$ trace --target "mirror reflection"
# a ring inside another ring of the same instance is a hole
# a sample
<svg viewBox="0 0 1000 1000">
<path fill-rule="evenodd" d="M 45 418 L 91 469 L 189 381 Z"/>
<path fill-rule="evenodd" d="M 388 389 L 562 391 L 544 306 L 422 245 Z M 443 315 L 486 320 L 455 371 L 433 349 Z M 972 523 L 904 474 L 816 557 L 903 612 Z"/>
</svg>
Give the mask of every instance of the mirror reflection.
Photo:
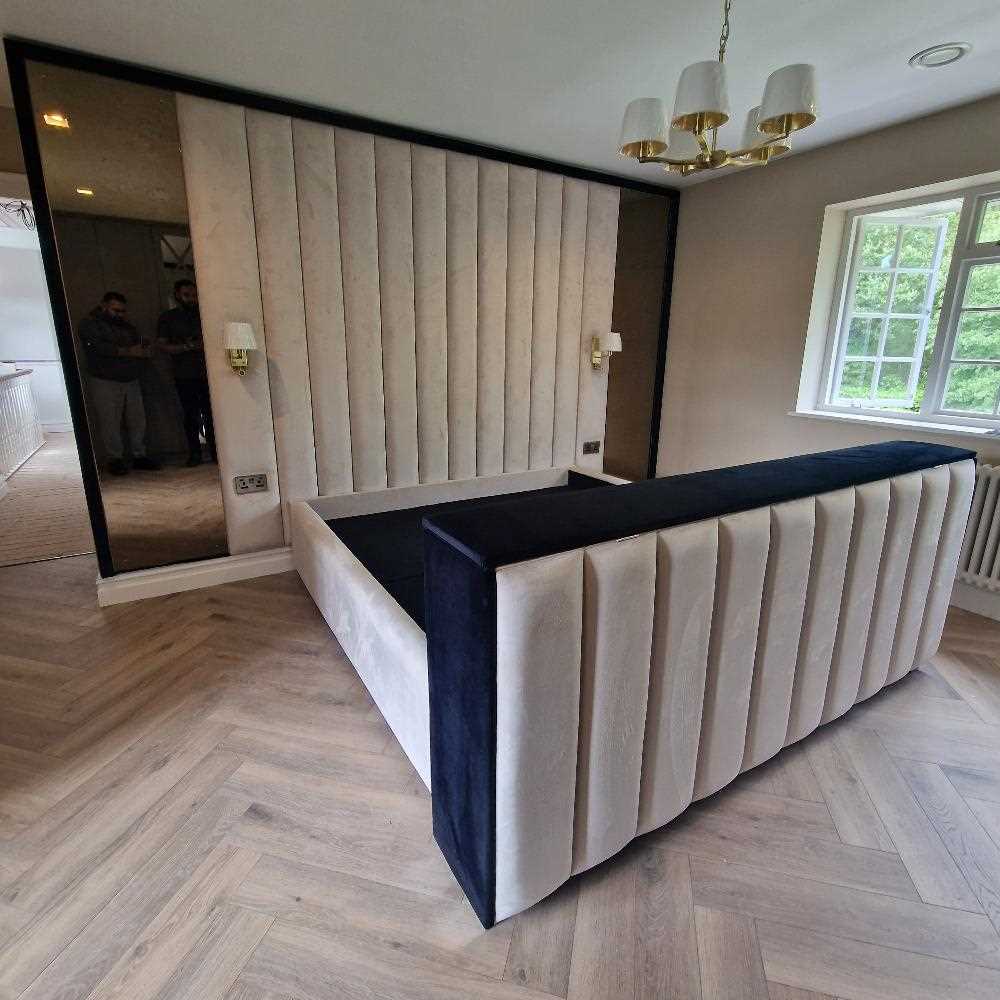
<svg viewBox="0 0 1000 1000">
<path fill-rule="evenodd" d="M 226 537 L 198 299 L 197 280 L 189 227 L 174 93 L 60 67 L 32 62 L 29 77 L 42 163 L 77 354 L 115 571 L 125 571 L 227 554 Z"/>
</svg>

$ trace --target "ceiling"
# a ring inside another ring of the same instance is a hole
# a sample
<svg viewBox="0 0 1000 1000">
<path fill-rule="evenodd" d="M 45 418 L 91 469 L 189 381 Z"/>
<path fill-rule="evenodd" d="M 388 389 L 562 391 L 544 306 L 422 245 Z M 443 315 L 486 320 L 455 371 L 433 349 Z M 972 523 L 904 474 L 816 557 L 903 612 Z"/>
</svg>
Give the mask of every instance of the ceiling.
<svg viewBox="0 0 1000 1000">
<path fill-rule="evenodd" d="M 57 110 L 69 117 L 71 129 L 40 128 L 39 141 L 48 197 L 53 210 L 164 222 L 186 222 L 187 208 L 174 93 L 51 65 L 30 64 L 29 79 L 35 111 Z M 93 190 L 93 196 L 83 197 L 77 191 L 78 186 Z"/>
<path fill-rule="evenodd" d="M 276 3 L 272 0 L 129 0 L 94 0 L 69 5 L 63 0 L 5 0 L 0 10 L 0 31 L 555 159 L 656 182 L 677 183 L 657 170 L 622 161 L 614 152 L 623 104 L 635 96 L 663 96 L 670 102 L 680 69 L 689 62 L 715 57 L 721 3 L 639 0 L 616 4 L 595 0 L 321 0 Z M 745 110 L 757 102 L 768 71 L 790 62 L 813 62 L 820 79 L 821 119 L 796 142 L 796 149 L 810 148 L 1000 91 L 1000 3 L 986 0 L 735 0 L 727 61 L 734 121 L 722 135 L 735 145 Z M 973 53 L 957 64 L 936 70 L 911 70 L 908 56 L 934 43 L 972 41 Z"/>
</svg>

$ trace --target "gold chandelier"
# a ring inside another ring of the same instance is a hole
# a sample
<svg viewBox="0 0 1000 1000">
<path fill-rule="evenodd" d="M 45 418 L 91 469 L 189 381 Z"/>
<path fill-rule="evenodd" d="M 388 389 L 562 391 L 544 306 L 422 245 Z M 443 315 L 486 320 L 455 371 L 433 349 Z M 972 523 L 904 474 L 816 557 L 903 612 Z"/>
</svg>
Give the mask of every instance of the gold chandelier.
<svg viewBox="0 0 1000 1000">
<path fill-rule="evenodd" d="M 683 70 L 676 91 L 672 119 L 667 120 L 664 102 L 658 98 L 641 98 L 631 101 L 625 111 L 619 148 L 620 155 L 646 163 L 656 163 L 681 175 L 733 165 L 764 165 L 773 157 L 788 152 L 791 134 L 812 124 L 816 119 L 815 70 L 810 64 L 793 64 L 776 70 L 767 78 L 761 104 L 748 112 L 741 148 L 731 151 L 718 146 L 718 129 L 730 119 L 724 61 L 730 30 L 731 0 L 723 0 L 723 22 L 717 59 L 693 63 Z"/>
</svg>

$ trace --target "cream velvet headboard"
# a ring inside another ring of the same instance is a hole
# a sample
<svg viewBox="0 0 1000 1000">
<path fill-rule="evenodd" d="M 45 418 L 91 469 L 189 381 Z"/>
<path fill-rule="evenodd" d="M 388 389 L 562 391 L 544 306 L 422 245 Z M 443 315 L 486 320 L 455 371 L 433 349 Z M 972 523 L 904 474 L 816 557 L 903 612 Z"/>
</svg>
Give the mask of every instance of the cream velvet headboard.
<svg viewBox="0 0 1000 1000">
<path fill-rule="evenodd" d="M 589 366 L 589 340 L 610 330 L 617 239 L 619 188 L 179 94 L 177 104 L 231 552 L 235 554 L 285 543 L 288 502 L 324 495 L 568 465 L 601 469 L 608 375 Z M 260 348 L 245 379 L 230 374 L 222 346 L 223 324 L 231 319 L 253 322 Z M 278 489 L 237 498 L 228 487 L 232 475 L 268 471 Z M 601 440 L 601 453 L 583 455 L 582 443 Z"/>
</svg>

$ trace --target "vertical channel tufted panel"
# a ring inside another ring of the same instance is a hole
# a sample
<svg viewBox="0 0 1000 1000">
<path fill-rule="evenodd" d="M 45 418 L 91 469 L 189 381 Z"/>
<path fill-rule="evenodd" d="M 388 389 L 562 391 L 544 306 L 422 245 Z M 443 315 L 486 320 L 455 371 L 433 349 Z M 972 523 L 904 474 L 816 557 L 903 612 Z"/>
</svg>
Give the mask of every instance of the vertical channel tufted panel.
<svg viewBox="0 0 1000 1000">
<path fill-rule="evenodd" d="M 889 480 L 884 480 L 855 488 L 855 506 L 851 540 L 835 643 L 822 719 L 824 723 L 841 716 L 856 700 L 859 689 L 889 509 L 890 493 Z"/>
<path fill-rule="evenodd" d="M 793 743 L 816 729 L 822 716 L 836 637 L 854 518 L 855 492 L 854 487 L 816 496 L 813 548 L 794 683 L 785 744 Z"/>
<path fill-rule="evenodd" d="M 579 713 L 581 642 L 583 618 L 583 550 L 577 550 L 503 567 L 496 571 L 497 670 L 496 751 L 496 920 L 500 920 L 538 902 L 571 875 Z"/>
<path fill-rule="evenodd" d="M 224 482 L 251 468 L 278 478 L 269 382 L 265 365 L 267 337 L 262 314 L 258 256 L 254 224 L 244 108 L 178 93 L 177 108 L 192 236 L 201 287 L 201 312 L 213 406 L 227 416 L 217 426 L 220 474 Z M 284 535 L 279 499 L 276 490 L 238 497 L 229 489 L 222 490 L 229 550 L 232 555 L 283 545 Z M 246 320 L 254 324 L 259 347 L 246 376 L 240 380 L 231 375 L 221 341 L 226 320 Z"/>
<path fill-rule="evenodd" d="M 414 295 L 414 267 L 412 185 L 409 143 L 375 137 L 375 167 L 381 331 L 385 404 L 385 433 L 388 486 L 413 486 L 419 482 L 418 462 Z"/>
<path fill-rule="evenodd" d="M 890 479 L 890 504 L 865 655 L 857 701 L 867 699 L 885 687 L 916 521 L 921 497 L 922 473 L 916 472 Z"/>
<path fill-rule="evenodd" d="M 590 358 L 590 345 L 593 336 L 601 337 L 602 345 L 611 327 L 616 256 L 620 189 L 591 183 L 588 201 L 586 249 L 583 286 L 582 333 L 578 343 L 580 383 L 577 422 L 576 464 L 584 468 L 603 469 L 603 460 L 608 378 L 608 363 L 606 359 L 600 371 L 592 369 Z M 600 453 L 584 455 L 583 446 L 586 441 L 600 441 Z"/>
<path fill-rule="evenodd" d="M 650 662 L 656 570 L 656 533 L 649 533 L 588 547 L 584 550 L 583 621 L 579 738 L 574 833 L 573 872 L 582 871 L 613 855 L 636 835 Z"/>
<path fill-rule="evenodd" d="M 447 282 L 448 362 L 448 438 L 450 479 L 474 478 L 477 474 L 477 229 L 478 219 L 477 204 L 478 170 L 476 158 L 449 151 L 446 156 Z"/>
<path fill-rule="evenodd" d="M 354 486 L 359 491 L 381 489 L 387 486 L 386 446 L 380 308 L 375 179 L 374 138 L 370 135 L 337 128 L 335 145 L 342 254 L 350 416 Z"/>
<path fill-rule="evenodd" d="M 744 751 L 762 595 L 769 547 L 770 508 L 762 508 L 719 518 L 719 543 L 713 620 L 710 640 L 700 747 L 695 779 L 694 798 L 700 799 L 720 789 L 739 773 Z"/>
<path fill-rule="evenodd" d="M 609 333 L 616 261 L 619 188 L 336 127 L 253 112 L 244 124 L 255 179 L 253 221 L 259 237 L 257 261 L 267 327 L 272 327 L 271 376 L 280 484 L 290 499 L 437 482 L 572 465 L 603 468 L 603 447 L 583 458 L 582 442 L 604 440 L 608 372 L 590 368 L 590 338 Z M 287 388 L 294 383 L 311 389 L 300 406 Z"/>
<path fill-rule="evenodd" d="M 583 306 L 583 289 L 589 190 L 587 182 L 566 178 L 563 184 L 563 196 L 557 328 L 556 373 L 554 392 L 554 421 L 553 464 L 557 466 L 575 464 L 579 393 L 579 353 L 581 341 Z"/>
<path fill-rule="evenodd" d="M 921 472 L 922 480 L 919 508 L 914 529 L 910 557 L 905 580 L 887 677 L 889 683 L 899 680 L 915 666 L 916 649 L 923 619 L 948 498 L 949 486 L 949 470 L 946 465 Z"/>
<path fill-rule="evenodd" d="M 563 180 L 559 175 L 539 172 L 537 180 L 532 316 L 529 449 L 529 467 L 535 469 L 552 467 L 553 463 L 557 331 L 559 307 L 559 283 Z"/>
<path fill-rule="evenodd" d="M 478 350 L 476 463 L 478 476 L 497 475 L 503 472 L 507 287 L 508 257 L 508 165 L 493 161 L 478 161 Z"/>
<path fill-rule="evenodd" d="M 527 471 L 529 462 L 530 395 L 532 380 L 531 362 L 536 213 L 536 170 L 512 165 L 509 169 L 509 203 L 507 271 L 506 352 L 504 423 L 504 472 Z M 617 235 L 617 214 L 614 228 Z"/>
<path fill-rule="evenodd" d="M 446 155 L 443 151 L 415 145 L 411 147 L 413 236 L 414 299 L 416 352 L 418 455 L 420 483 L 436 483 L 448 480 L 448 412 L 447 401 L 448 359 L 446 296 Z"/>
<path fill-rule="evenodd" d="M 742 768 L 746 770 L 769 759 L 783 747 L 787 730 L 814 542 L 815 502 L 812 497 L 771 506 L 770 545 L 763 594 L 745 749 Z"/>
<path fill-rule="evenodd" d="M 283 521 L 286 541 L 290 541 L 289 504 L 318 496 L 318 489 L 304 304 L 291 119 L 257 111 L 247 111 L 246 123 L 253 203 L 259 258 L 269 261 L 269 266 L 260 268 L 261 293 L 264 323 L 269 333 L 267 359 Z"/>
<path fill-rule="evenodd" d="M 323 495 L 352 492 L 353 482 L 339 215 L 335 161 L 335 130 L 315 123 L 293 120 L 292 126 L 301 251 L 302 283 L 308 347 L 309 379 L 312 400 L 318 491 Z"/>
<path fill-rule="evenodd" d="M 653 637 L 637 832 L 641 834 L 667 823 L 685 809 L 692 800 L 699 744 L 718 555 L 718 521 L 714 519 L 661 531 L 658 535 Z"/>
<path fill-rule="evenodd" d="M 940 641 L 955 578 L 962 541 L 967 525 L 970 503 L 975 484 L 975 463 L 971 460 L 949 465 L 949 494 L 936 556 L 915 658 L 916 665 L 925 664 L 936 652 Z"/>
</svg>

